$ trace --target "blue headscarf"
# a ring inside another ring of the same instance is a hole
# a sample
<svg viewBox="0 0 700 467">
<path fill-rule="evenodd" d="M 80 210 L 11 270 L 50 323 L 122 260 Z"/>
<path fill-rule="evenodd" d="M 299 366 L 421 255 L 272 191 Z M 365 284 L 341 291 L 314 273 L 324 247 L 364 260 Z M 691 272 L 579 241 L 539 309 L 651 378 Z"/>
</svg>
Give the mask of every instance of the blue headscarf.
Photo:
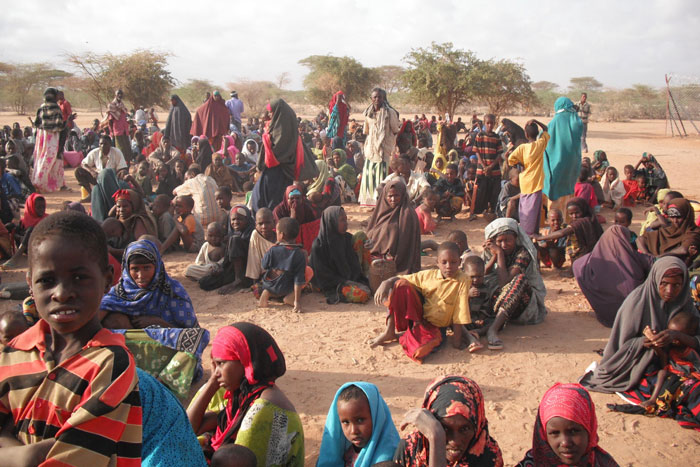
<svg viewBox="0 0 700 467">
<path fill-rule="evenodd" d="M 555 115 L 548 125 L 548 130 L 550 137 L 544 156 L 544 168 L 545 176 L 543 193 L 552 201 L 574 193 L 575 184 L 580 174 L 581 166 L 581 147 L 582 123 L 572 102 L 569 98 L 561 96 L 557 99 L 554 106 L 555 110 Z"/>
<path fill-rule="evenodd" d="M 344 454 L 351 445 L 344 435 L 337 411 L 338 396 L 346 387 L 354 385 L 360 388 L 368 398 L 372 419 L 372 436 L 369 442 L 359 453 L 354 465 L 356 467 L 369 467 L 382 461 L 391 461 L 400 439 L 393 422 L 389 408 L 375 385 L 367 382 L 347 382 L 338 390 L 330 407 L 325 426 L 318 460 L 316 466 L 319 467 L 343 465 Z"/>
<path fill-rule="evenodd" d="M 122 275 L 120 281 L 102 298 L 101 309 L 108 311 L 123 313 L 131 317 L 144 315 L 159 317 L 178 328 L 199 327 L 190 297 L 182 285 L 177 281 L 170 278 L 167 274 L 157 246 L 149 240 L 140 240 L 129 244 L 124 252 L 122 264 Z M 147 288 L 141 289 L 131 277 L 129 271 L 129 261 L 135 254 L 145 257 L 156 266 L 154 276 Z"/>
</svg>

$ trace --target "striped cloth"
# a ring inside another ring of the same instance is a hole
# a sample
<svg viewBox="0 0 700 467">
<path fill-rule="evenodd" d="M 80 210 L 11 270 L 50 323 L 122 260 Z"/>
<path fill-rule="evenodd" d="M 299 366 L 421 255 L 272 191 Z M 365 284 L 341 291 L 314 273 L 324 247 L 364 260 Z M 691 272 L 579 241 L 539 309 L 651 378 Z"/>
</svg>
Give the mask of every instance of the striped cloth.
<svg viewBox="0 0 700 467">
<path fill-rule="evenodd" d="M 42 466 L 98 466 L 115 465 L 128 467 L 141 465 L 142 413 L 135 362 L 125 346 L 124 338 L 102 329 L 75 355 L 56 365 L 46 348 L 45 335 L 50 333 L 50 326 L 42 320 L 13 340 L 0 354 L 0 426 L 10 421 L 14 424 L 13 435 L 25 445 L 56 437 L 56 441 Z"/>
<path fill-rule="evenodd" d="M 500 137 L 496 133 L 492 132 L 488 133 L 483 132 L 476 135 L 474 146 L 474 151 L 480 154 L 485 163 L 489 164 L 503 152 L 502 142 Z M 478 165 L 477 170 L 477 175 L 496 176 L 500 176 L 501 173 L 499 164 L 496 164 L 488 174 L 484 173 L 484 168 L 482 165 Z"/>
</svg>

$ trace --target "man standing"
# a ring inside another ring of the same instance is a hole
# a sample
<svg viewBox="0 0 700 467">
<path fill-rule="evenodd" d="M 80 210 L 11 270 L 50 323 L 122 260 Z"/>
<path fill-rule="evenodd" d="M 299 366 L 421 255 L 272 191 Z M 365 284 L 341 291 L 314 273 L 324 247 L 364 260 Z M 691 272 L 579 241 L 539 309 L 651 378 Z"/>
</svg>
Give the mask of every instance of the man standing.
<svg viewBox="0 0 700 467">
<path fill-rule="evenodd" d="M 583 152 L 588 153 L 588 149 L 586 140 L 587 132 L 588 120 L 591 112 L 590 105 L 587 101 L 587 93 L 582 93 L 580 101 L 578 105 L 579 116 L 583 125 L 583 128 L 581 138 L 581 148 Z"/>
<path fill-rule="evenodd" d="M 129 125 L 127 119 L 127 109 L 123 101 L 123 91 L 119 88 L 115 93 L 115 97 L 108 107 L 108 116 L 111 134 L 114 138 L 116 146 L 121 152 L 127 163 L 131 160 L 132 156 L 129 135 Z"/>
<path fill-rule="evenodd" d="M 225 103 L 231 115 L 231 122 L 235 127 L 237 132 L 241 132 L 241 115 L 244 110 L 244 104 L 238 97 L 237 91 L 231 91 L 230 95 L 231 99 L 227 100 Z"/>
<path fill-rule="evenodd" d="M 61 109 L 62 117 L 65 123 L 64 129 L 61 132 L 59 142 L 59 155 L 63 153 L 66 139 L 74 125 L 74 120 L 77 116 L 77 114 L 73 113 L 71 103 L 65 99 L 63 91 L 58 91 L 57 96 L 57 103 Z"/>
</svg>

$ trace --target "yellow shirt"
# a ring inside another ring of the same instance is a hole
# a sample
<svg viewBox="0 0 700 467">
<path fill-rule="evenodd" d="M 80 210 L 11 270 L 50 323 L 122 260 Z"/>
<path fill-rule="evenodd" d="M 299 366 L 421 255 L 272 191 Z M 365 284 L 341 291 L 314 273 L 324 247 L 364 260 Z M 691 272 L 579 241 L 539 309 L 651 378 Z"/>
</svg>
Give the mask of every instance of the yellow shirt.
<svg viewBox="0 0 700 467">
<path fill-rule="evenodd" d="M 425 299 L 423 307 L 423 318 L 437 327 L 445 327 L 452 324 L 467 324 L 471 323 L 468 294 L 471 283 L 470 278 L 460 270 L 453 278 L 444 278 L 438 269 L 430 269 L 399 277 L 405 279 L 419 291 Z"/>
<path fill-rule="evenodd" d="M 508 165 L 513 166 L 519 163 L 524 166 L 524 170 L 519 175 L 521 194 L 531 194 L 543 190 L 544 181 L 543 158 L 544 152 L 551 136 L 545 131 L 537 141 L 530 143 L 522 144 L 515 149 L 508 158 Z"/>
</svg>

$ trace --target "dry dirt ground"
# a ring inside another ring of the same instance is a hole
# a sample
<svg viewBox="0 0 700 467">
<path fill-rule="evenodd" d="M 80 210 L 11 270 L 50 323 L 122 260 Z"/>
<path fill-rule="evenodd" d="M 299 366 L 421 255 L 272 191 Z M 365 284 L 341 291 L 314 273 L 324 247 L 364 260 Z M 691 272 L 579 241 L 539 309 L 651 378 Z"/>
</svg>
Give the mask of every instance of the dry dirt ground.
<svg viewBox="0 0 700 467">
<path fill-rule="evenodd" d="M 575 382 L 591 362 L 599 358 L 594 351 L 605 346 L 610 331 L 597 322 L 574 279 L 561 278 L 557 272 L 543 270 L 547 291 L 546 303 L 549 313 L 542 324 L 535 326 L 509 326 L 502 334 L 506 350 L 470 354 L 447 346 L 418 365 L 407 358 L 397 344 L 370 350 L 367 342 L 383 329 L 385 311 L 372 304 L 329 306 L 320 294 L 304 295 L 302 302 L 305 313 L 298 315 L 283 305 L 258 310 L 251 292 L 242 292 L 227 296 L 203 292 L 183 275 L 195 254 L 170 254 L 165 259 L 169 274 L 183 283 L 192 297 L 200 323 L 214 335 L 219 327 L 237 321 L 250 321 L 267 329 L 276 339 L 285 355 L 288 370 L 278 383 L 295 405 L 304 422 L 307 466 L 315 464 L 327 411 L 337 388 L 346 381 L 365 380 L 377 384 L 388 404 L 397 426 L 407 409 L 420 405 L 425 387 L 436 376 L 446 374 L 466 375 L 478 382 L 484 393 L 490 430 L 502 449 L 506 465 L 517 463 L 531 444 L 533 427 L 540 398 L 554 382 Z M 600 445 L 611 453 L 621 465 L 690 465 L 696 463 L 700 445 L 699 433 L 681 429 L 675 421 L 608 412 L 605 404 L 619 401 L 617 396 L 593 393 L 599 424 Z M 611 163 L 621 171 L 625 164 L 635 164 L 645 150 L 654 154 L 667 172 L 672 185 L 690 198 L 700 199 L 697 159 L 700 155 L 700 137 L 674 138 L 665 135 L 664 121 L 633 121 L 624 123 L 592 122 L 589 126 L 588 148 L 605 150 Z M 463 213 L 455 222 L 441 223 L 434 238 L 440 242 L 452 229 L 464 229 L 472 247 L 480 252 L 486 221 L 467 222 Z M 70 174 L 66 177 L 73 192 L 47 195 L 49 213 L 57 210 L 65 199 L 77 200 L 79 196 L 74 177 Z M 350 220 L 350 231 L 360 230 L 360 222 L 368 217 L 367 211 L 352 205 L 346 207 Z M 24 270 L 2 273 L 2 282 L 24 280 Z M 0 115 L 0 125 L 19 120 L 15 115 Z M 77 122 L 85 126 L 95 115 L 81 114 Z M 434 265 L 435 256 L 423 257 L 424 268 Z M 633 227 L 638 229 L 642 213 L 637 207 Z M 17 306 L 20 302 L 4 301 L 1 309 Z M 210 358 L 207 351 L 203 360 L 209 376 Z M 609 226 L 612 221 L 612 212 L 604 210 Z M 527 117 L 513 117 L 522 126 Z"/>
</svg>

